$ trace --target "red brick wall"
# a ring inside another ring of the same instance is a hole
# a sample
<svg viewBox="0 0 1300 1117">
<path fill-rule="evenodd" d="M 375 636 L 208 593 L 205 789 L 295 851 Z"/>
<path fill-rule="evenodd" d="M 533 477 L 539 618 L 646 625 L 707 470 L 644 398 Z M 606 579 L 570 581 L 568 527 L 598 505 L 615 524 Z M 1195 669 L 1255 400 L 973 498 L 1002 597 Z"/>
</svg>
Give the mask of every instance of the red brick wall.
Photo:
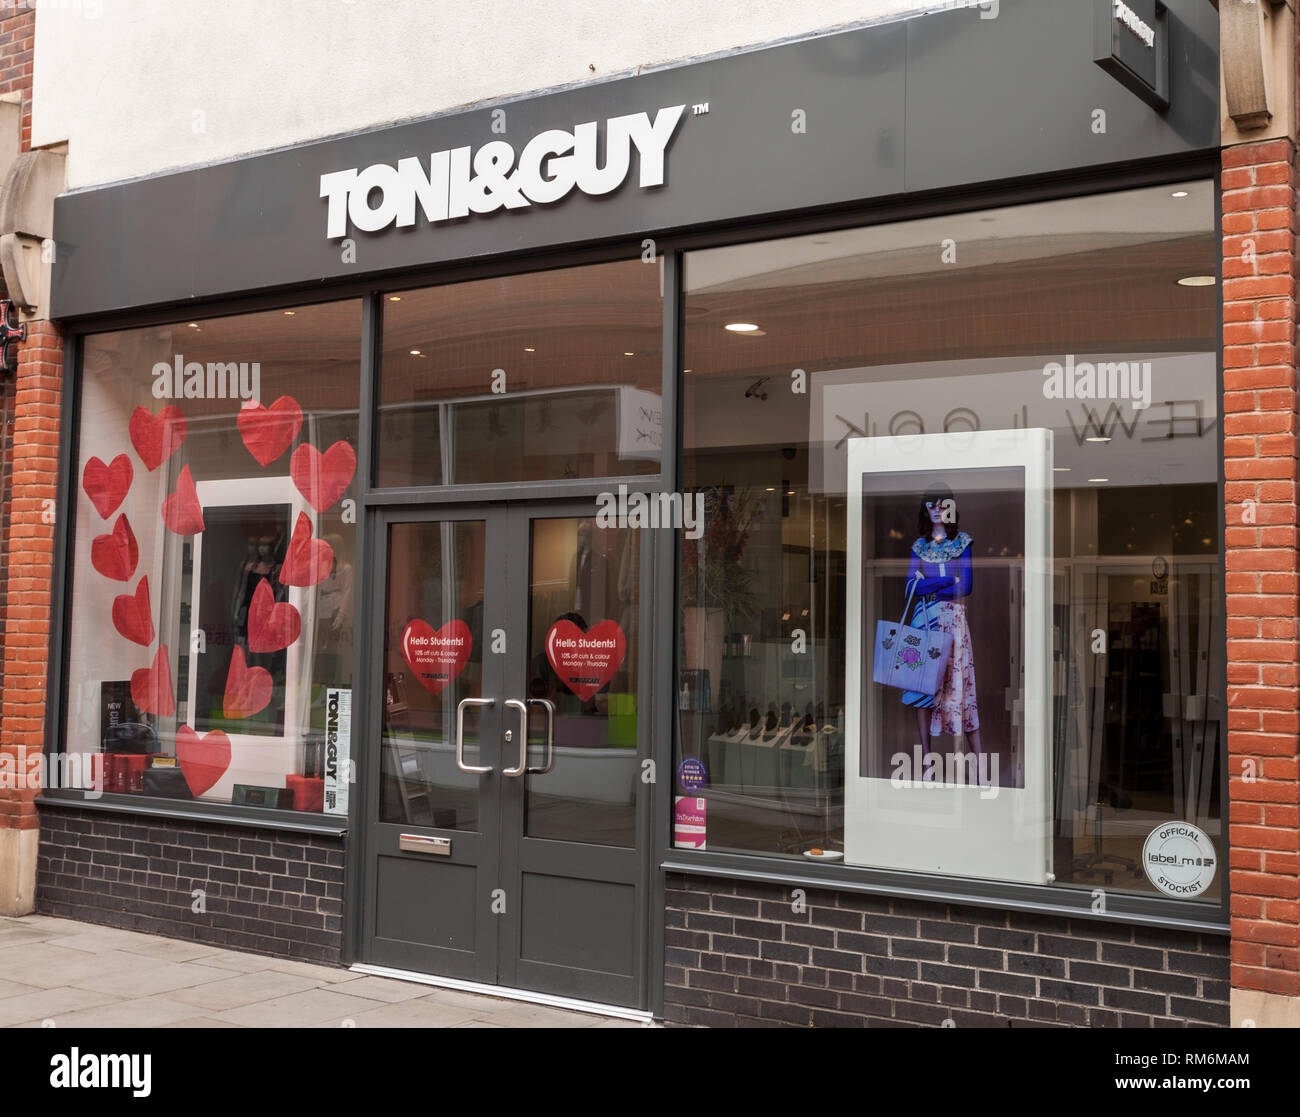
<svg viewBox="0 0 1300 1117">
<path fill-rule="evenodd" d="M 0 685 L 0 750 L 12 754 L 21 771 L 25 771 L 25 750 L 42 748 L 50 626 L 54 515 L 63 510 L 56 509 L 58 437 L 61 384 L 62 340 L 58 327 L 45 321 L 30 324 L 28 341 L 22 346 L 14 388 L 12 473 L 8 490 L 9 527 L 7 573 L 8 600 L 4 628 L 3 681 Z M 0 826 L 24 829 L 37 827 L 34 787 L 0 788 Z"/>
<path fill-rule="evenodd" d="M 13 754 L 16 763 L 23 764 L 22 745 L 31 744 L 40 749 L 49 623 L 49 587 L 53 524 L 41 524 L 40 501 L 47 495 L 53 499 L 57 460 L 58 395 L 61 366 L 61 340 L 57 329 L 43 324 L 31 330 L 31 340 L 20 348 L 18 376 L 5 378 L 0 393 L 0 751 Z M 29 6 L 6 6 L 0 12 L 0 94 L 18 91 L 23 94 L 22 149 L 30 149 L 32 64 L 35 11 Z M 0 788 L 0 827 L 35 828 L 34 791 Z M 41 551 L 38 538 L 43 530 L 45 542 Z M 44 597 L 33 587 L 44 585 Z M 0 280 L 0 297 L 7 295 Z"/>
<path fill-rule="evenodd" d="M 1230 148 L 1223 151 L 1224 412 L 1230 785 L 1229 824 L 1233 987 L 1300 996 L 1300 643 L 1296 640 L 1300 606 L 1300 520 L 1297 516 L 1296 231 L 1296 147 L 1284 138 Z"/>
<path fill-rule="evenodd" d="M 0 8 L 0 58 L 0 94 L 18 91 L 23 92 L 22 149 L 30 149 L 31 119 L 31 97 L 35 11 L 29 6 L 14 7 L 7 4 Z"/>
</svg>

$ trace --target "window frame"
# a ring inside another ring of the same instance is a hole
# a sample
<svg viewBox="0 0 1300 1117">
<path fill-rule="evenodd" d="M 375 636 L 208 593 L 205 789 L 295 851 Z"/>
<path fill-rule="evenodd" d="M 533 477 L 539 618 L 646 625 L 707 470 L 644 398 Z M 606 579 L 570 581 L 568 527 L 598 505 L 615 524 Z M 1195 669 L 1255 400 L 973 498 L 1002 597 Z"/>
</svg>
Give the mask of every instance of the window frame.
<svg viewBox="0 0 1300 1117">
<path fill-rule="evenodd" d="M 1229 872 L 1229 759 L 1226 739 L 1220 746 L 1221 814 L 1221 894 L 1218 904 L 1068 884 L 1034 885 L 845 865 L 841 862 L 822 864 L 756 852 L 679 849 L 672 844 L 672 776 L 661 813 L 657 859 L 662 872 L 830 891 L 843 891 L 1045 914 L 1127 925 L 1142 924 L 1223 935 L 1229 934 L 1231 895 Z M 1050 181 L 984 187 L 856 209 L 838 217 L 793 218 L 714 234 L 703 233 L 674 239 L 671 246 L 678 256 L 674 317 L 678 323 L 676 366 L 684 367 L 685 290 L 681 280 L 686 252 L 742 245 L 787 237 L 833 232 L 1030 203 L 1095 196 L 1199 178 L 1210 183 L 1217 201 L 1222 191 L 1218 152 L 1109 173 L 1090 172 L 1061 176 Z M 1224 499 L 1225 478 L 1221 423 L 1223 386 L 1222 253 L 1216 253 L 1216 366 L 1220 416 L 1217 459 L 1219 564 L 1223 570 L 1226 523 Z M 680 546 L 659 568 L 673 571 L 674 585 L 657 587 L 659 597 L 671 592 L 675 617 L 662 634 L 672 652 L 672 674 L 658 686 L 673 685 L 679 666 L 674 622 L 680 596 Z M 678 453 L 673 465 L 679 490 L 685 476 L 684 417 L 679 400 L 676 428 Z M 681 719 L 674 715 L 672 741 L 659 760 L 669 774 L 676 770 Z M 1215 206 L 1212 234 L 1216 243 L 1222 242 L 1221 206 Z M 1220 577 L 1217 605 L 1227 618 L 1225 578 Z M 684 380 L 679 376 L 679 394 L 684 397 Z"/>
<path fill-rule="evenodd" d="M 505 253 L 449 264 L 367 276 L 362 279 L 213 299 L 192 307 L 181 302 L 65 319 L 56 507 L 70 509 L 77 493 L 76 462 L 83 340 L 92 333 L 169 323 L 179 319 L 247 313 L 362 298 L 355 593 L 369 601 L 371 572 L 366 561 L 370 510 L 423 503 L 462 504 L 522 497 L 528 490 L 518 484 L 389 488 L 374 487 L 374 445 L 383 305 L 387 295 L 419 287 L 622 259 L 644 252 L 644 241 L 623 241 L 522 254 Z M 1218 150 L 1121 168 L 1094 168 L 1036 179 L 976 185 L 804 214 L 789 214 L 695 231 L 667 231 L 654 239 L 654 253 L 663 260 L 663 452 L 660 473 L 636 476 L 636 485 L 648 492 L 678 492 L 684 475 L 682 389 L 684 325 L 683 256 L 684 252 L 1051 200 L 1111 193 L 1196 177 L 1212 182 L 1216 198 L 1222 191 Z M 1094 911 L 1093 890 L 1064 886 L 1031 886 L 803 862 L 756 854 L 679 850 L 672 846 L 672 775 L 655 783 L 651 909 L 664 907 L 666 874 L 677 873 L 835 891 L 851 891 L 981 907 L 1228 934 L 1231 895 L 1226 867 L 1220 904 L 1107 892 L 1105 911 Z M 300 813 L 107 793 L 95 801 L 72 789 L 44 789 L 35 801 L 42 807 L 64 806 L 138 815 L 342 836 L 360 825 L 361 792 L 370 756 L 361 733 L 354 737 L 359 792 L 351 796 L 349 816 L 326 822 L 307 821 Z M 44 728 L 48 756 L 65 750 L 65 716 L 72 533 L 67 515 L 57 516 L 54 537 L 50 636 Z M 670 704 L 679 665 L 676 633 L 680 580 L 677 534 L 659 531 L 654 539 L 656 580 L 649 637 L 655 696 Z M 596 478 L 544 483 L 548 495 L 592 496 L 619 478 Z M 671 732 L 654 734 L 651 756 L 658 771 L 671 774 L 677 753 L 677 718 Z M 348 882 L 354 882 L 365 836 L 348 843 Z M 367 697 L 354 683 L 354 724 L 365 725 Z M 1228 754 L 1224 747 L 1220 756 L 1224 820 L 1228 815 Z M 354 680 L 364 678 L 364 638 L 354 639 Z M 1218 390 L 1223 396 L 1222 314 L 1218 319 Z M 663 934 L 652 936 L 652 965 L 663 966 Z M 360 917 L 364 902 L 355 902 L 344 930 Z M 1225 481 L 1220 437 L 1218 483 L 1221 498 Z M 1215 260 L 1220 306 L 1223 258 Z M 1224 539 L 1224 506 L 1219 500 L 1219 539 Z M 1221 214 L 1216 206 L 1214 236 L 1221 239 Z M 1220 605 L 1226 617 L 1226 592 L 1220 589 Z"/>
</svg>

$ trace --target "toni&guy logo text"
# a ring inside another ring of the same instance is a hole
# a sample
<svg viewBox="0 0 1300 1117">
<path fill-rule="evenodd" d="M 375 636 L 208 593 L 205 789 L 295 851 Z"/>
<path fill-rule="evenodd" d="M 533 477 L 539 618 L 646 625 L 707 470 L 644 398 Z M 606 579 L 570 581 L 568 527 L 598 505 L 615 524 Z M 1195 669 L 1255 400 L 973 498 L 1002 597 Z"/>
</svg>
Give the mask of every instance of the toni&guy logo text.
<svg viewBox="0 0 1300 1117">
<path fill-rule="evenodd" d="M 345 237 L 349 220 L 358 231 L 375 232 L 392 225 L 407 227 L 415 225 L 417 200 L 427 222 L 436 223 L 468 216 L 559 201 L 576 188 L 591 196 L 608 194 L 623 184 L 629 172 L 632 147 L 639 155 L 639 187 L 646 188 L 664 184 L 666 152 L 686 105 L 660 108 L 652 121 L 646 112 L 610 118 L 605 125 L 604 159 L 601 163 L 598 122 L 579 123 L 570 130 L 550 129 L 533 136 L 518 155 L 510 143 L 495 139 L 474 150 L 468 146 L 431 153 L 427 165 L 418 157 L 399 158 L 395 166 L 382 163 L 321 174 L 320 197 L 328 200 L 326 238 Z"/>
</svg>

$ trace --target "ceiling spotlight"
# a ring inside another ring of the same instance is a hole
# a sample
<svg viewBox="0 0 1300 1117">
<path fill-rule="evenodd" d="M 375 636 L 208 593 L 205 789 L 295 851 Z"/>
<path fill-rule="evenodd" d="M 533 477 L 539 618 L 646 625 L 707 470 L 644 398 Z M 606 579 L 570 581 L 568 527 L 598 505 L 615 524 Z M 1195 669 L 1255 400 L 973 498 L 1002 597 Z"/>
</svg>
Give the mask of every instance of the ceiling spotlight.
<svg viewBox="0 0 1300 1117">
<path fill-rule="evenodd" d="M 199 327 L 198 323 L 194 322 L 188 323 L 188 327 L 192 329 L 198 329 Z"/>
<path fill-rule="evenodd" d="M 1216 278 L 1212 275 L 1193 275 L 1178 279 L 1176 284 L 1186 287 L 1204 287 L 1216 285 Z"/>
<path fill-rule="evenodd" d="M 528 353 L 532 353 L 536 351 L 534 347 L 525 347 L 524 351 Z"/>
<path fill-rule="evenodd" d="M 1103 477 L 1096 477 L 1092 478 L 1087 479 L 1089 483 L 1105 483 L 1109 481 L 1109 478 Z"/>
<path fill-rule="evenodd" d="M 630 351 L 625 351 L 624 354 L 625 357 L 630 357 L 634 356 L 634 352 Z"/>
<path fill-rule="evenodd" d="M 410 349 L 410 355 L 421 356 L 424 354 L 418 349 Z"/>
<path fill-rule="evenodd" d="M 296 312 L 291 310 L 284 311 L 284 316 L 295 316 Z"/>
<path fill-rule="evenodd" d="M 751 333 L 759 331 L 760 327 L 757 324 L 744 322 L 733 322 L 725 325 L 724 328 L 728 331 L 736 333 Z"/>
<path fill-rule="evenodd" d="M 1085 441 L 1092 443 L 1108 443 L 1112 439 L 1108 436 L 1088 436 Z"/>
<path fill-rule="evenodd" d="M 389 297 L 389 301 L 393 302 L 397 302 L 401 301 L 401 297 L 395 295 Z"/>
<path fill-rule="evenodd" d="M 1171 196 L 1174 198 L 1184 198 L 1189 196 L 1189 192 L 1184 190 L 1180 190 L 1173 192 Z"/>
<path fill-rule="evenodd" d="M 768 492 L 773 492 L 775 491 L 775 487 L 767 487 L 766 490 Z"/>
<path fill-rule="evenodd" d="M 1054 472 L 1067 472 L 1071 471 L 1071 467 L 1065 467 L 1057 466 L 1052 468 Z"/>
</svg>

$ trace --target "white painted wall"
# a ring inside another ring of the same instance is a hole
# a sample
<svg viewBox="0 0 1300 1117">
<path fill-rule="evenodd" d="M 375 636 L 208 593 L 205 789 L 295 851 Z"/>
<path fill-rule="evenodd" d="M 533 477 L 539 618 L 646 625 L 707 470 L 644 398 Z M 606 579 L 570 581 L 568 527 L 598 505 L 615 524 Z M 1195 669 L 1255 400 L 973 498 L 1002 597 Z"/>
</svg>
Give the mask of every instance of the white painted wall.
<svg viewBox="0 0 1300 1117">
<path fill-rule="evenodd" d="M 962 0 L 515 0 L 93 0 L 37 0 L 32 141 L 35 147 L 68 141 L 68 186 L 78 188 L 219 160 L 509 95 L 576 83 L 900 13 L 960 5 Z"/>
</svg>

